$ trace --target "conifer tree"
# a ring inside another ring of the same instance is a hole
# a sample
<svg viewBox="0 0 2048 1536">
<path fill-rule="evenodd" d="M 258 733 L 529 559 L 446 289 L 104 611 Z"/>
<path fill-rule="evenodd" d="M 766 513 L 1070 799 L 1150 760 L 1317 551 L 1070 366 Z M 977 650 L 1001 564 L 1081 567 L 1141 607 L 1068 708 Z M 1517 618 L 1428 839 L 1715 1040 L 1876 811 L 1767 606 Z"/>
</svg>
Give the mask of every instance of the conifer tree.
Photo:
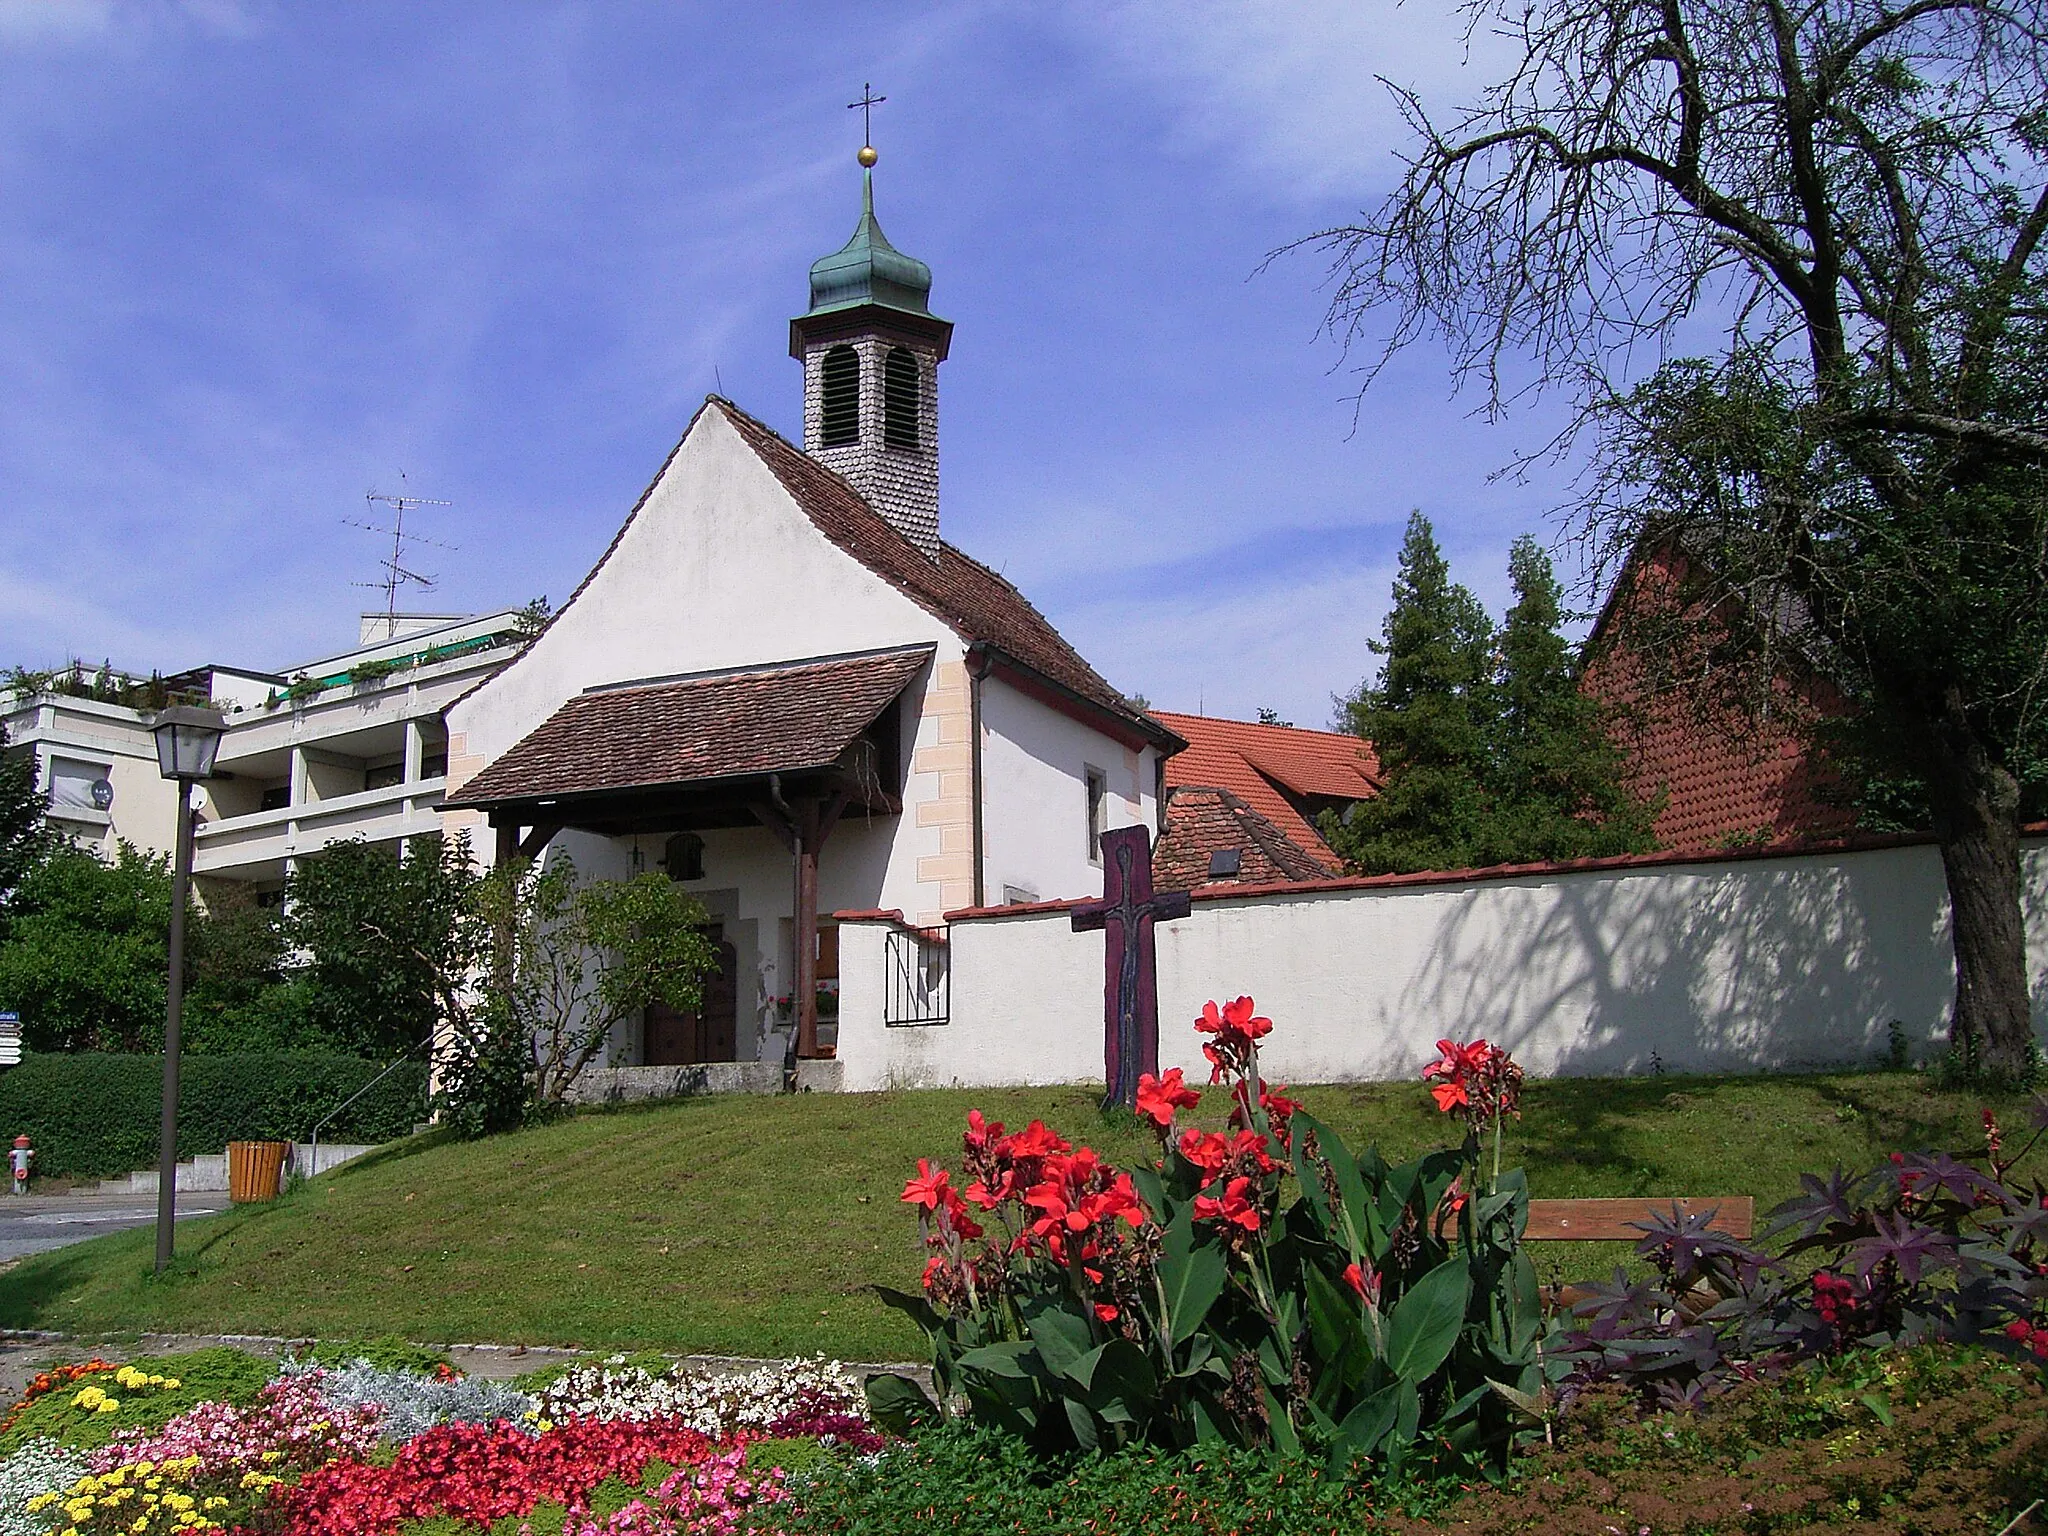
<svg viewBox="0 0 2048 1536">
<path fill-rule="evenodd" d="M 1491 817 L 1486 770 L 1494 707 L 1491 678 L 1492 625 L 1472 592 L 1453 581 L 1428 519 L 1418 509 L 1409 519 L 1382 639 L 1369 647 L 1385 660 L 1379 678 L 1342 702 L 1346 727 L 1371 743 L 1380 763 L 1382 793 L 1354 807 L 1346 820 L 1325 817 L 1325 835 L 1346 861 L 1369 872 L 1456 868 L 1472 864 L 1485 846 Z"/>
<path fill-rule="evenodd" d="M 1349 864 L 1367 873 L 1414 872 L 1647 851 L 1654 846 L 1653 813 L 1625 786 L 1626 759 L 1605 732 L 1598 705 L 1578 692 L 1578 666 L 1561 628 L 1565 617 L 1559 583 L 1539 542 L 1526 536 L 1516 541 L 1509 560 L 1515 603 L 1498 633 L 1471 591 L 1453 581 L 1427 518 L 1412 514 L 1382 639 L 1370 648 L 1385 659 L 1378 683 L 1363 685 L 1344 705 L 1345 726 L 1371 743 L 1380 763 L 1381 793 L 1353 807 L 1346 817 L 1324 816 L 1323 835 Z"/>
<path fill-rule="evenodd" d="M 1515 599 L 1500 633 L 1494 752 L 1495 813 L 1487 862 L 1532 862 L 1646 851 L 1654 846 L 1653 812 L 1625 787 L 1626 758 L 1604 728 L 1599 704 L 1579 691 L 1579 668 L 1561 628 L 1565 618 L 1561 590 L 1548 557 L 1537 540 L 1525 534 L 1512 545 L 1508 569 Z"/>
</svg>

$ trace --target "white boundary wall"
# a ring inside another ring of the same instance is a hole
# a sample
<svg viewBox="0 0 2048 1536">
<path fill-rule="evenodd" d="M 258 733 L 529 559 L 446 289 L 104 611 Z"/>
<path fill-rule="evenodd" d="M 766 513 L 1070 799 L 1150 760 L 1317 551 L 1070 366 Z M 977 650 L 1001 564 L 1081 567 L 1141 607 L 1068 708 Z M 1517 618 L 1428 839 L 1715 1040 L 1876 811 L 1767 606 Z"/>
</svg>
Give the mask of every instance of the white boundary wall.
<svg viewBox="0 0 2048 1536">
<path fill-rule="evenodd" d="M 1954 989 L 1945 889 L 1936 849 L 1914 846 L 1602 867 L 1197 897 L 1191 917 L 1157 929 L 1162 1064 L 1200 1068 L 1199 1041 L 1189 1026 L 1205 1000 L 1249 993 L 1276 1023 L 1263 1064 L 1276 1081 L 1321 1082 L 1409 1077 L 1433 1056 L 1437 1038 L 1482 1036 L 1509 1047 L 1532 1075 L 1739 1071 L 1875 1062 L 1887 1049 L 1890 1020 L 1900 1020 L 1917 1055 L 1929 1053 L 1944 1032 Z M 846 1089 L 1100 1081 L 1104 948 L 1101 933 L 1073 933 L 1066 905 L 957 916 L 951 925 L 951 1013 L 945 1025 L 885 1026 L 885 919 L 842 922 L 840 1056 Z M 2048 842 L 2030 840 L 2023 851 L 2036 1031 L 2048 1038 Z"/>
</svg>

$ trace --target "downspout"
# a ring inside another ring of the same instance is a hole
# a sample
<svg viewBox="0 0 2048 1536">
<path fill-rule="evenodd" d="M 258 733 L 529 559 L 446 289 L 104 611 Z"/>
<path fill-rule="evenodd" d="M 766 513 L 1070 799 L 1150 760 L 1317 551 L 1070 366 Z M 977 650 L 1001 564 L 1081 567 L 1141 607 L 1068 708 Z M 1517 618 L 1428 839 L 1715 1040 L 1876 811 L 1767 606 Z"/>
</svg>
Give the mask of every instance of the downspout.
<svg viewBox="0 0 2048 1536">
<path fill-rule="evenodd" d="M 970 745 L 971 851 L 972 860 L 970 906 L 985 906 L 985 846 L 981 684 L 990 664 L 986 647 L 978 643 L 967 650 L 966 665 L 969 682 Z"/>
</svg>

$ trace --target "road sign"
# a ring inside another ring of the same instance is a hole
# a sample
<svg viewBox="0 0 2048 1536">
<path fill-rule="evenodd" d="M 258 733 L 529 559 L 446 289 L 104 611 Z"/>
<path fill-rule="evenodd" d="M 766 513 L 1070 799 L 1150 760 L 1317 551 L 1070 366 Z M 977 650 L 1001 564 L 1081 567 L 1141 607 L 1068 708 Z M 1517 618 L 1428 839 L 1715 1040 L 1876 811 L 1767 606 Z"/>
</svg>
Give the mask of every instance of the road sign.
<svg viewBox="0 0 2048 1536">
<path fill-rule="evenodd" d="M 21 1060 L 21 1029 L 19 1015 L 15 1012 L 0 1012 L 0 1066 L 18 1065 Z"/>
</svg>

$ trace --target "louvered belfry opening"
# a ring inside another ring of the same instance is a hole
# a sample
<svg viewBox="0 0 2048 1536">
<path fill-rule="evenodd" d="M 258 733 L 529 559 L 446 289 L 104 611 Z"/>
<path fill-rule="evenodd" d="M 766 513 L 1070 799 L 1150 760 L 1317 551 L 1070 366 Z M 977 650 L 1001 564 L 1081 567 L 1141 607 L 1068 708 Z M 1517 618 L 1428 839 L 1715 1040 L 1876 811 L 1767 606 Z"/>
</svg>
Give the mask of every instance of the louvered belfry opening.
<svg viewBox="0 0 2048 1536">
<path fill-rule="evenodd" d="M 921 379 L 918 361 L 914 353 L 904 347 L 894 347 L 887 353 L 884 366 L 883 394 L 884 414 L 884 444 L 889 448 L 915 449 L 920 446 Z"/>
<path fill-rule="evenodd" d="M 858 355 L 852 346 L 842 344 L 829 349 L 822 360 L 820 444 L 828 448 L 856 444 L 860 436 L 860 372 Z"/>
</svg>

